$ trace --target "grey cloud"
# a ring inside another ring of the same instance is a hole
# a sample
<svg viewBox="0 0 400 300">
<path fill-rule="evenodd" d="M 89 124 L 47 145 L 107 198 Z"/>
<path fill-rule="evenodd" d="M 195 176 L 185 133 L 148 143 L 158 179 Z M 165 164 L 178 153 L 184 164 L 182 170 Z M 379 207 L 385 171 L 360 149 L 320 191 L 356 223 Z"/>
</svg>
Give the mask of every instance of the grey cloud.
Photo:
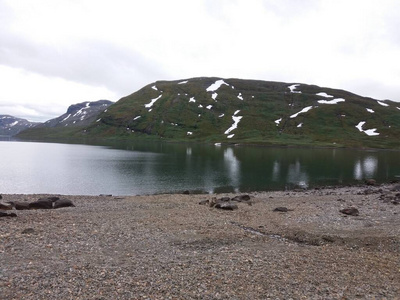
<svg viewBox="0 0 400 300">
<path fill-rule="evenodd" d="M 44 76 L 59 77 L 71 81 L 96 86 L 101 86 L 105 87 L 119 95 L 123 96 L 134 91 L 137 87 L 148 83 L 157 79 L 165 77 L 165 73 L 154 63 L 148 60 L 145 56 L 138 52 L 123 48 L 119 48 L 109 43 L 98 41 L 84 41 L 66 46 L 60 47 L 39 44 L 19 36 L 12 36 L 0 31 L 0 38 L 2 42 L 0 46 L 0 64 L 12 67 L 21 68 Z"/>
<path fill-rule="evenodd" d="M 43 122 L 60 115 L 66 112 L 67 108 L 61 105 L 51 104 L 52 105 L 47 104 L 47 105 L 32 103 L 24 102 L 20 103 L 6 102 L 2 101 L 0 104 L 0 110 L 1 114 L 6 114 L 36 122 Z"/>
</svg>

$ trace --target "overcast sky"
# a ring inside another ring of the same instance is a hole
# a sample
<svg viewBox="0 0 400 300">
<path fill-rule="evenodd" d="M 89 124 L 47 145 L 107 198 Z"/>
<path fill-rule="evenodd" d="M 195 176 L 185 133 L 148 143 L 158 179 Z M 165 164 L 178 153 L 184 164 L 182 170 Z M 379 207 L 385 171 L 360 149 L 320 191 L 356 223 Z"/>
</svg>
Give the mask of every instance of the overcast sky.
<svg viewBox="0 0 400 300">
<path fill-rule="evenodd" d="M 63 114 L 69 105 L 80 102 L 107 99 L 115 101 L 156 80 L 175 80 L 203 76 L 210 76 L 314 84 L 321 86 L 344 89 L 363 96 L 400 101 L 400 1 L 394 0 L 189 0 L 0 0 L 0 114 L 8 114 L 34 121 L 44 121 Z"/>
</svg>

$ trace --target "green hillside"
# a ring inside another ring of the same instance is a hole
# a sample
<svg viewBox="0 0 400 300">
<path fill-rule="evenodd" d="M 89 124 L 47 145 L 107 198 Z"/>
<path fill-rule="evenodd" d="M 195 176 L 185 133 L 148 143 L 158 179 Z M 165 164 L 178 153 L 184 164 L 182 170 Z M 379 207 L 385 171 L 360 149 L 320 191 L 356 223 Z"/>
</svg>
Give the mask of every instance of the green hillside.
<svg viewBox="0 0 400 300">
<path fill-rule="evenodd" d="M 400 149 L 400 103 L 389 101 L 377 101 L 373 99 L 359 96 L 346 91 L 303 84 L 234 79 L 206 78 L 193 78 L 193 79 L 173 81 L 157 81 L 120 100 L 101 113 L 91 125 L 73 130 L 38 132 L 33 129 L 22 133 L 20 137 L 79 137 L 136 139 L 134 138 L 161 139 L 175 141 L 225 143 L 243 143 L 269 145 L 389 148 Z"/>
</svg>

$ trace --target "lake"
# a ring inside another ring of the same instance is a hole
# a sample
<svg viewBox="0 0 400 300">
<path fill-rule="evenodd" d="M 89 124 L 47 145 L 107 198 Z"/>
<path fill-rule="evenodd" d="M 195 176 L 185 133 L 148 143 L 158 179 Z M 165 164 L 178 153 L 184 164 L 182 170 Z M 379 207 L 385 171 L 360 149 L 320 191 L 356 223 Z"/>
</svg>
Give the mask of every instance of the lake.
<svg viewBox="0 0 400 300">
<path fill-rule="evenodd" d="M 27 193 L 75 194 L 96 195 L 102 194 L 123 195 L 133 195 L 180 192 L 184 191 L 213 193 L 224 192 L 246 192 L 318 187 L 328 185 L 344 185 L 361 183 L 365 178 L 373 178 L 380 182 L 387 182 L 396 178 L 400 180 L 400 152 L 392 151 L 366 151 L 350 149 L 315 149 L 226 146 L 146 142 L 111 142 L 101 145 L 0 141 L 1 162 L 0 181 L 0 194 Z"/>
</svg>

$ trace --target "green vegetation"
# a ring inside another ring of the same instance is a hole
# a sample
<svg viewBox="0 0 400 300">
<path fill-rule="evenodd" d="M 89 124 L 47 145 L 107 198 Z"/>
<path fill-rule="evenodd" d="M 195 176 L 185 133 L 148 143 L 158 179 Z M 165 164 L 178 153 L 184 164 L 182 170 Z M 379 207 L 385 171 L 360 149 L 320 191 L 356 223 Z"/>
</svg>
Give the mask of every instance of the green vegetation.
<svg viewBox="0 0 400 300">
<path fill-rule="evenodd" d="M 233 79 L 224 79 L 225 84 L 218 87 L 216 101 L 212 98 L 214 92 L 205 90 L 220 78 L 194 78 L 183 84 L 178 81 L 160 81 L 146 86 L 134 93 L 119 100 L 96 118 L 101 120 L 85 127 L 67 128 L 34 128 L 23 132 L 17 137 L 24 138 L 76 138 L 81 137 L 127 139 L 161 139 L 170 141 L 255 144 L 273 146 L 343 147 L 400 149 L 400 103 L 385 101 L 388 106 L 383 106 L 373 99 L 359 96 L 345 91 L 311 85 L 299 84 L 292 93 L 288 83 Z M 237 127 L 228 134 L 235 134 L 230 139 L 225 132 L 234 122 L 232 117 L 237 110 L 236 116 L 242 116 Z M 355 127 L 364 120 L 363 130 L 374 129 L 380 134 L 370 136 Z M 342 97 L 346 101 L 335 104 L 320 104 L 318 100 L 330 100 Z M 313 106 L 309 111 L 291 117 L 308 106 Z M 317 96 L 321 91 L 334 97 Z M 157 99 L 150 108 L 151 99 Z"/>
</svg>

